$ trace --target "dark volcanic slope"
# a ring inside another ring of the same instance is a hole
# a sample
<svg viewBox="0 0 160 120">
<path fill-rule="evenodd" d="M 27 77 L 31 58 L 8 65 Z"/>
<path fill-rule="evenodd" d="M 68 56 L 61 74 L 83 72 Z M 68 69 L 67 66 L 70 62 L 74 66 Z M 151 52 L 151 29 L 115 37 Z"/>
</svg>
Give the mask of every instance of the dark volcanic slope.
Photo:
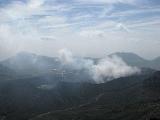
<svg viewBox="0 0 160 120">
<path fill-rule="evenodd" d="M 110 83 L 100 84 L 101 88 L 104 88 L 103 92 L 100 92 L 95 98 L 95 99 L 85 104 L 80 105 L 76 107 L 71 107 L 73 108 L 63 110 L 55 111 L 39 115 L 31 120 L 107 120 L 141 120 L 160 119 L 160 98 L 159 96 L 160 92 L 155 90 L 150 87 L 146 86 L 146 81 L 154 81 L 156 77 L 156 81 L 160 80 L 159 77 L 160 77 L 160 73 L 158 72 L 157 72 L 148 78 L 143 81 L 143 80 L 137 77 L 131 78 L 133 77 L 128 77 L 127 79 L 123 78 L 109 82 Z M 160 85 L 156 85 L 156 86 L 160 88 Z"/>
</svg>

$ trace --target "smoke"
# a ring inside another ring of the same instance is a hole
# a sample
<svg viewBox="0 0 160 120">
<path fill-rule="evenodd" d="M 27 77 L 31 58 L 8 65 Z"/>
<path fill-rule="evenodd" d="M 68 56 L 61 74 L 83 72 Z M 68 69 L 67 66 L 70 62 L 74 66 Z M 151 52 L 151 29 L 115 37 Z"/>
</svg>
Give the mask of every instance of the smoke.
<svg viewBox="0 0 160 120">
<path fill-rule="evenodd" d="M 62 63 L 67 65 L 68 64 L 73 64 L 74 60 L 72 53 L 67 49 L 63 49 L 59 51 L 59 56 L 60 60 Z"/>
<path fill-rule="evenodd" d="M 67 66 L 73 69 L 80 70 L 84 69 L 85 70 L 89 70 L 89 68 L 91 68 L 94 64 L 93 65 L 93 60 L 89 59 L 85 59 L 73 56 L 72 52 L 67 49 L 63 49 L 59 51 L 59 58 L 61 62 L 64 66 Z"/>
<path fill-rule="evenodd" d="M 80 70 L 86 70 L 88 73 L 96 83 L 102 83 L 106 81 L 112 80 L 113 79 L 127 76 L 135 74 L 140 73 L 140 69 L 136 67 L 132 67 L 126 64 L 120 57 L 116 56 L 108 56 L 102 59 L 99 59 L 96 63 L 93 59 L 89 59 L 81 58 L 73 56 L 72 52 L 66 49 L 63 49 L 59 51 L 59 58 L 61 62 L 64 66 L 67 66 L 73 69 Z"/>
<path fill-rule="evenodd" d="M 98 82 L 104 82 L 104 78 L 107 78 L 107 80 L 111 80 L 117 78 L 123 77 L 135 74 L 141 72 L 139 71 L 141 70 L 136 67 L 132 67 L 126 64 L 120 57 L 116 56 L 111 56 L 113 57 L 107 57 L 103 59 L 101 59 L 95 66 L 94 64 L 92 68 L 93 72 L 92 71 L 94 80 L 96 80 Z"/>
</svg>

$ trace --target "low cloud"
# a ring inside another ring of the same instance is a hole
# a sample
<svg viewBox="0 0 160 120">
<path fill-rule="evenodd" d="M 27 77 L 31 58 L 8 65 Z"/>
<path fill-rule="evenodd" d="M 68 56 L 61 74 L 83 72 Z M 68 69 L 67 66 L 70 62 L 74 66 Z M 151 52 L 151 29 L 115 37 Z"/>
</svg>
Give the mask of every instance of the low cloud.
<svg viewBox="0 0 160 120">
<path fill-rule="evenodd" d="M 73 56 L 72 52 L 67 49 L 63 49 L 59 51 L 59 58 L 61 62 L 64 66 L 67 66 L 71 68 L 71 69 L 82 70 L 86 70 L 88 73 L 96 83 L 102 83 L 106 81 L 109 81 L 113 79 L 127 76 L 135 74 L 140 73 L 140 69 L 136 67 L 132 67 L 126 64 L 120 57 L 116 56 L 112 56 L 110 57 L 108 56 L 104 58 L 100 59 L 99 60 L 95 62 L 94 60 L 90 59 L 80 58 Z"/>
</svg>

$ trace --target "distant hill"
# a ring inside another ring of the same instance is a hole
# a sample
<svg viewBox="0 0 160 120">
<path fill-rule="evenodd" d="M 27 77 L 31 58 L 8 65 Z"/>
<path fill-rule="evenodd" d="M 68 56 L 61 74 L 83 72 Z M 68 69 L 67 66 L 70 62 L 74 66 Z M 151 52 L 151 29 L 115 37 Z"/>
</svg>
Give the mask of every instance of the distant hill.
<svg viewBox="0 0 160 120">
<path fill-rule="evenodd" d="M 33 74 L 46 73 L 50 71 L 52 69 L 56 69 L 60 67 L 60 63 L 57 60 L 57 58 L 53 58 L 44 56 L 40 56 L 35 54 L 24 52 L 22 52 L 18 54 L 17 55 L 10 58 L 1 62 L 1 64 L 2 64 L 7 67 L 13 70 L 18 73 L 25 74 Z"/>
<path fill-rule="evenodd" d="M 160 57 L 157 58 L 153 60 L 147 60 L 133 53 L 126 53 L 122 52 L 121 54 L 121 52 L 117 52 L 117 53 L 110 54 L 109 56 L 114 56 L 115 55 L 120 57 L 121 58 L 129 65 L 140 67 L 150 68 L 160 70 Z"/>
<path fill-rule="evenodd" d="M 118 53 L 114 53 L 108 56 L 112 56 L 115 55 L 121 57 L 124 61 L 130 65 L 144 67 L 144 65 L 148 63 L 149 61 L 144 59 L 144 58 L 141 57 L 133 53 L 124 53 L 116 52 Z"/>
</svg>

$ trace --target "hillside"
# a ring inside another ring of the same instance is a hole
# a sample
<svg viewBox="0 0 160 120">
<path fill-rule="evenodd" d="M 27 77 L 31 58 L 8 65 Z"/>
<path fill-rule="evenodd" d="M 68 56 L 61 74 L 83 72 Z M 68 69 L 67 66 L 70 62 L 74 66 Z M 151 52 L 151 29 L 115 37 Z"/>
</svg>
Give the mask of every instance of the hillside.
<svg viewBox="0 0 160 120">
<path fill-rule="evenodd" d="M 155 76 L 157 79 L 157 75 L 160 76 L 159 72 L 155 73 L 154 73 L 151 77 L 147 78 L 146 77 L 144 81 L 138 78 L 139 79 L 138 81 L 135 77 L 134 81 L 131 81 L 134 79 L 130 78 L 124 79 L 114 80 L 103 85 L 105 89 L 105 90 L 95 97 L 95 100 L 86 104 L 81 105 L 77 107 L 73 107 L 69 109 L 62 110 L 50 112 L 43 114 L 39 115 L 31 120 L 61 120 L 72 120 L 70 119 L 79 120 L 107 120 L 105 119 L 112 120 L 143 120 L 160 119 L 160 98 L 158 95 L 160 92 L 156 93 L 158 94 L 153 94 L 152 92 L 154 89 L 150 87 L 150 89 L 146 88 L 146 87 L 143 82 L 147 80 L 154 80 Z M 108 88 L 107 86 L 111 86 L 112 84 L 112 88 Z M 156 85 L 159 87 L 160 89 L 160 86 Z"/>
<path fill-rule="evenodd" d="M 61 81 L 61 77 L 58 75 L 53 75 L 55 74 L 49 75 L 49 74 L 37 77 L 33 77 L 29 78 L 13 80 L 1 80 L 0 83 L 0 93 L 1 97 L 0 102 L 0 115 L 5 115 L 7 119 L 8 120 L 18 120 L 16 119 L 26 120 L 30 118 L 39 114 L 44 113 L 51 111 L 57 110 L 61 110 L 69 108 L 96 102 L 96 104 L 101 103 L 100 99 L 102 99 L 101 95 L 105 93 L 109 97 L 104 97 L 108 99 L 104 104 L 108 105 L 110 104 L 109 99 L 114 102 L 115 97 L 110 97 L 116 93 L 116 95 L 120 93 L 118 91 L 128 88 L 135 85 L 136 84 L 141 84 L 142 82 L 149 74 L 147 73 L 148 75 L 144 74 L 140 75 L 121 78 L 114 80 L 110 82 L 99 84 L 86 83 L 82 82 L 81 83 L 65 82 Z M 119 98 L 119 99 L 123 104 L 123 98 Z"/>
<path fill-rule="evenodd" d="M 16 72 L 7 67 L 1 64 L 0 65 L 0 80 L 9 80 L 16 79 L 18 77 L 16 73 L 14 73 Z"/>
</svg>

